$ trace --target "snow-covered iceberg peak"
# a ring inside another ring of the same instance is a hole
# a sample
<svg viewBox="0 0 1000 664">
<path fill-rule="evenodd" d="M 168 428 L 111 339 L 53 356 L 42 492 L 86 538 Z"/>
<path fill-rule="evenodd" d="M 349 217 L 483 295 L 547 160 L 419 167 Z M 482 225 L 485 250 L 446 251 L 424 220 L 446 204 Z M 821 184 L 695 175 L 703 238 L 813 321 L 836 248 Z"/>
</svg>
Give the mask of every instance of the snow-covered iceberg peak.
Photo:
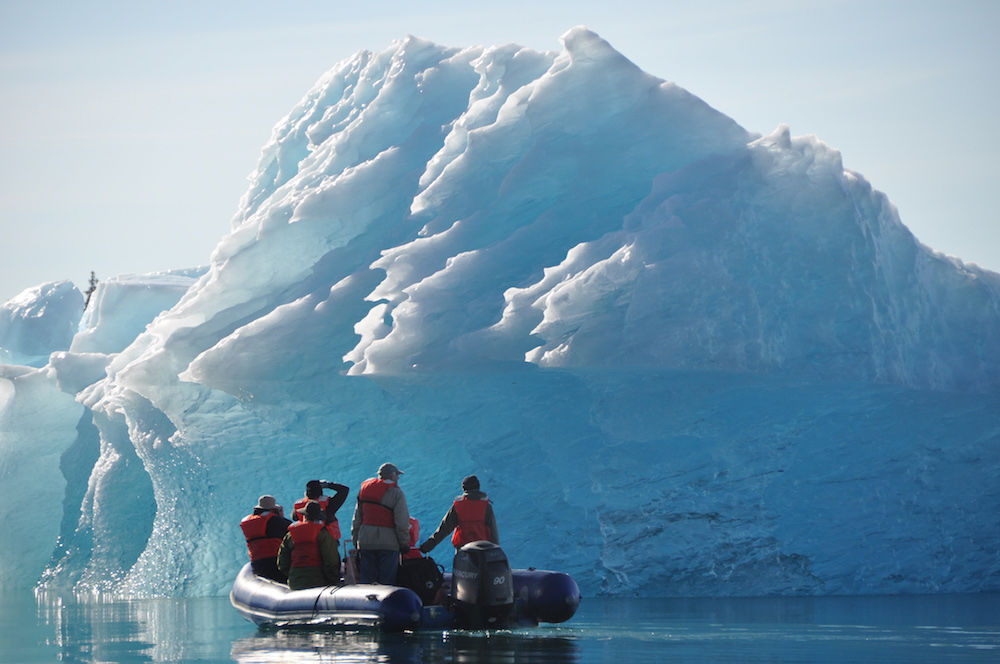
<svg viewBox="0 0 1000 664">
<path fill-rule="evenodd" d="M 408 503 L 427 529 L 444 513 L 461 477 L 475 471 L 493 501 L 513 563 L 565 569 L 588 591 L 656 595 L 968 591 L 1000 588 L 996 566 L 1000 432 L 1000 276 L 936 254 L 913 239 L 886 196 L 843 166 L 839 152 L 812 136 L 753 134 L 680 87 L 642 71 L 586 27 L 566 32 L 561 51 L 540 52 L 514 45 L 452 49 L 409 36 L 379 53 L 362 52 L 330 69 L 274 129 L 232 224 L 204 272 L 156 280 L 165 311 L 124 282 L 102 299 L 100 318 L 43 368 L 0 371 L 0 453 L 23 464 L 31 414 L 60 397 L 46 464 L 64 447 L 65 516 L 56 551 L 41 537 L 17 559 L 0 559 L 0 583 L 47 565 L 45 584 L 127 593 L 199 594 L 224 592 L 246 554 L 236 523 L 260 493 L 295 500 L 310 477 L 325 476 L 356 487 L 387 459 L 404 468 Z M 129 312 L 115 316 L 115 292 Z"/>
<path fill-rule="evenodd" d="M 44 284 L 27 289 L 0 306 L 0 364 L 43 366 L 52 352 L 68 348 L 76 331 L 84 306 L 84 297 L 69 280 Z"/>
</svg>

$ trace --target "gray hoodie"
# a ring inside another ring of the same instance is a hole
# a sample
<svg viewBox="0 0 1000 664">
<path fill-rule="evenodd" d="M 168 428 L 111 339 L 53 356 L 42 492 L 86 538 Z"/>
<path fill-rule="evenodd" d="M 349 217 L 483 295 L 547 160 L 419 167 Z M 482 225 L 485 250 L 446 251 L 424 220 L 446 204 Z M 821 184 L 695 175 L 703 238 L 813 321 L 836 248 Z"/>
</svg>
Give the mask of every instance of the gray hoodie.
<svg viewBox="0 0 1000 664">
<path fill-rule="evenodd" d="M 397 551 L 409 548 L 409 513 L 404 493 L 395 482 L 383 480 L 392 485 L 385 492 L 380 501 L 380 503 L 393 511 L 394 528 L 372 525 L 362 523 L 362 512 L 360 498 L 356 504 L 351 527 L 351 535 L 355 548 L 359 550 L 392 550 Z"/>
</svg>

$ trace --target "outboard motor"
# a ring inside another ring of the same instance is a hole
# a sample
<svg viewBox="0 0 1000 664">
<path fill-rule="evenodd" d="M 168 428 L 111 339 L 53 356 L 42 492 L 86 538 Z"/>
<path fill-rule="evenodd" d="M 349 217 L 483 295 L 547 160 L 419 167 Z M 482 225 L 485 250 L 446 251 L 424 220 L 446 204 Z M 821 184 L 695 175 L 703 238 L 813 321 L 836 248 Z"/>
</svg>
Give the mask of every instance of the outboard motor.
<svg viewBox="0 0 1000 664">
<path fill-rule="evenodd" d="M 514 595 L 513 590 L 513 575 L 506 555 L 498 545 L 484 540 L 465 544 L 455 555 L 452 573 L 452 595 L 455 602 L 455 618 L 457 626 L 468 629 L 501 628 L 513 622 Z"/>
</svg>

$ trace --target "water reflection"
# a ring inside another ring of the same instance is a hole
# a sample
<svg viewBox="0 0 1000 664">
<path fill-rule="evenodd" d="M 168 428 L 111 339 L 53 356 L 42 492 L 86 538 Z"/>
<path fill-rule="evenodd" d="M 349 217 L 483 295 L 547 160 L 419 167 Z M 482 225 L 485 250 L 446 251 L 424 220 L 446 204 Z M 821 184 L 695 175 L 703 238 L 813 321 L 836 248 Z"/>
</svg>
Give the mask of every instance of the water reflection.
<svg viewBox="0 0 1000 664">
<path fill-rule="evenodd" d="M 548 662 L 571 663 L 579 661 L 577 645 L 572 639 L 540 632 L 519 631 L 490 633 L 484 632 L 424 632 L 412 634 L 382 634 L 370 632 L 299 630 L 260 631 L 254 636 L 237 640 L 230 651 L 231 659 L 242 664 L 268 664 L 280 662 L 315 662 L 345 664 L 363 662 L 408 663 L 441 662 L 503 664 L 519 662 Z"/>
<path fill-rule="evenodd" d="M 369 632 L 302 630 L 261 630 L 241 618 L 226 598 L 81 601 L 75 598 L 39 597 L 29 593 L 0 593 L 0 662 L 200 662 L 402 662 L 515 663 L 533 662 L 677 664 L 725 661 L 781 663 L 867 661 L 921 663 L 1000 661 L 1000 595 L 656 600 L 628 599 L 593 599 L 587 601 L 568 623 L 494 633 L 457 631 L 384 634 Z"/>
<path fill-rule="evenodd" d="M 197 660 L 217 649 L 215 645 L 220 638 L 225 638 L 236 628 L 242 628 L 245 623 L 234 622 L 232 607 L 216 598 L 178 599 L 85 600 L 42 594 L 34 601 L 37 625 L 48 627 L 44 646 L 57 650 L 60 662 L 176 662 Z"/>
<path fill-rule="evenodd" d="M 40 598 L 36 606 L 37 623 L 50 626 L 52 631 L 45 639 L 45 644 L 58 650 L 60 661 L 76 662 L 109 661 L 125 661 L 132 662 L 151 661 L 152 657 L 148 652 L 154 648 L 154 643 L 140 636 L 145 630 L 141 619 L 133 617 L 130 607 L 123 603 L 82 603 L 57 597 Z"/>
</svg>

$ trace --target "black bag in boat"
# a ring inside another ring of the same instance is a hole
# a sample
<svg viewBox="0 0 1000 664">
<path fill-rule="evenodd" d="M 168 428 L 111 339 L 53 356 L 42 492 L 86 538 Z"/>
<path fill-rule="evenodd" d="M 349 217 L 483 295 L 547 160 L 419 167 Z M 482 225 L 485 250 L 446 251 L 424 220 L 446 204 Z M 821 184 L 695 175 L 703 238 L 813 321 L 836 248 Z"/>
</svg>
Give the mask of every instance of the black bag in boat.
<svg viewBox="0 0 1000 664">
<path fill-rule="evenodd" d="M 428 556 L 419 558 L 405 559 L 400 562 L 397 575 L 397 585 L 413 590 L 420 598 L 424 605 L 432 604 L 436 595 L 444 580 L 443 568 Z"/>
</svg>

